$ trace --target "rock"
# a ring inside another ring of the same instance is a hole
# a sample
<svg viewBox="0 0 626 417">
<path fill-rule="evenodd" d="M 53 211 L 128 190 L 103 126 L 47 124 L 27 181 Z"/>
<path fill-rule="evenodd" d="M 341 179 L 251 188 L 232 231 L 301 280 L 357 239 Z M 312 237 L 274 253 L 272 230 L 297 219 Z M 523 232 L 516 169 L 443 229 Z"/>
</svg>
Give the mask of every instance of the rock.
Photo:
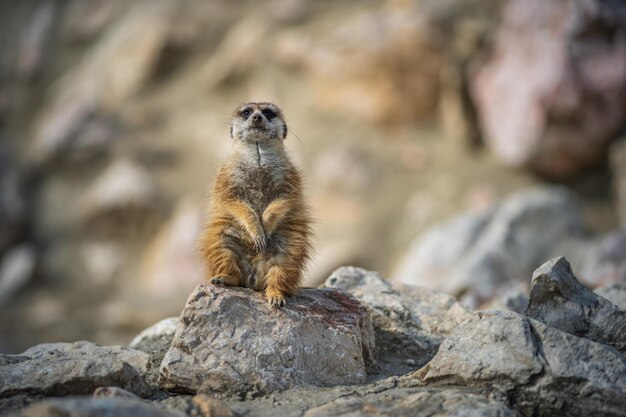
<svg viewBox="0 0 626 417">
<path fill-rule="evenodd" d="M 160 229 L 145 251 L 140 267 L 140 280 L 147 290 L 154 294 L 171 298 L 173 294 L 179 294 L 184 298 L 200 283 L 204 280 L 204 269 L 197 254 L 197 238 L 201 232 L 203 215 L 201 205 L 187 199 L 182 199 L 177 205 L 171 219 L 164 225 Z"/>
<path fill-rule="evenodd" d="M 622 310 L 626 310 L 626 284 L 616 284 L 609 286 L 600 288 L 595 291 L 598 295 L 607 299 Z"/>
<path fill-rule="evenodd" d="M 626 228 L 626 137 L 623 137 L 612 145 L 609 152 L 610 165 L 613 178 L 613 185 L 618 217 L 623 228 Z"/>
<path fill-rule="evenodd" d="M 69 146 L 81 145 L 76 140 L 77 135 L 95 115 L 108 113 L 118 107 L 140 90 L 150 76 L 164 44 L 171 20 L 173 2 L 163 0 L 155 2 L 141 2 L 136 4 L 115 23 L 110 25 L 107 31 L 75 67 L 56 83 L 52 87 L 49 104 L 45 106 L 36 124 L 31 152 L 34 160 L 43 164 L 62 156 Z"/>
<path fill-rule="evenodd" d="M 146 402 L 133 399 L 132 398 L 76 398 L 51 400 L 38 403 L 23 410 L 20 415 L 24 417 L 48 417 L 53 416 L 76 417 L 101 417 L 105 416 L 128 417 L 181 417 L 180 414 L 162 410 Z"/>
<path fill-rule="evenodd" d="M 184 392 L 253 395 L 288 389 L 295 386 L 310 385 L 329 386 L 361 383 L 365 381 L 368 367 L 374 365 L 374 336 L 367 310 L 348 294 L 334 289 L 303 290 L 296 296 L 289 299 L 286 308 L 273 309 L 259 293 L 248 289 L 220 287 L 202 284 L 190 296 L 181 316 L 173 342 L 162 363 L 161 370 L 165 388 Z"/>
<path fill-rule="evenodd" d="M 624 401 L 626 394 L 626 357 L 610 347 L 563 332 L 512 312 L 488 311 L 475 313 L 473 319 L 460 324 L 451 336 L 444 341 L 435 357 L 425 367 L 406 377 L 407 383 L 413 383 L 439 386 L 448 385 L 492 388 L 504 393 L 518 411 L 525 415 L 548 416 L 578 415 L 625 416 Z"/>
<path fill-rule="evenodd" d="M 8 249 L 0 259 L 0 306 L 9 300 L 22 288 L 29 282 L 33 275 L 36 264 L 36 255 L 35 250 L 30 244 L 24 244 Z"/>
<path fill-rule="evenodd" d="M 136 336 L 131 342 L 129 346 L 130 348 L 144 351 L 165 350 L 169 349 L 169 347 L 173 338 L 179 321 L 177 317 L 170 317 L 164 319 L 145 329 Z"/>
<path fill-rule="evenodd" d="M 582 2 L 571 0 L 556 2 L 514 0 L 505 5 L 490 57 L 470 77 L 470 87 L 486 143 L 501 160 L 513 166 L 527 166 L 544 175 L 556 179 L 567 179 L 600 162 L 605 155 L 608 144 L 626 124 L 626 32 L 626 6 L 620 2 L 606 2 L 598 1 Z"/>
<path fill-rule="evenodd" d="M 79 202 L 82 221 L 93 223 L 101 222 L 110 219 L 123 218 L 135 214 L 144 216 L 154 211 L 154 206 L 158 199 L 157 188 L 149 173 L 139 166 L 127 160 L 120 160 L 111 164 L 82 195 Z"/>
<path fill-rule="evenodd" d="M 560 245 L 585 238 L 583 224 L 576 198 L 563 187 L 547 187 L 520 192 L 510 197 L 490 211 L 480 214 L 464 215 L 432 228 L 417 239 L 399 263 L 393 275 L 393 281 L 432 288 L 456 295 L 464 294 L 462 301 L 469 306 L 476 307 L 510 288 L 512 283 L 526 281 L 535 267 L 560 250 Z"/>
<path fill-rule="evenodd" d="M 458 417 L 474 416 L 489 417 L 520 417 L 518 413 L 506 406 L 504 402 L 492 399 L 467 390 L 458 389 L 442 390 L 430 389 L 417 391 L 409 389 L 395 389 L 365 397 L 355 396 L 340 398 L 327 404 L 308 410 L 303 417 L 328 417 L 351 416 L 383 417 L 392 416 L 404 416 L 427 417 L 433 416 Z"/>
<path fill-rule="evenodd" d="M 407 358 L 413 360 L 420 367 L 430 360 L 445 337 L 451 334 L 457 325 L 472 315 L 451 296 L 429 289 L 399 284 L 392 284 L 384 279 L 377 273 L 354 267 L 342 267 L 331 274 L 324 284 L 325 287 L 337 288 L 350 293 L 370 310 L 376 337 L 376 345 L 379 350 L 378 361 L 406 364 Z M 401 371 L 407 372 L 408 368 Z"/>
<path fill-rule="evenodd" d="M 104 347 L 88 342 L 75 342 L 73 343 L 54 343 L 37 345 L 18 355 L 0 355 L 0 373 L 4 382 L 0 385 L 0 397 L 27 393 L 31 395 L 40 394 L 59 396 L 77 394 L 90 394 L 98 387 L 118 386 L 140 396 L 150 395 L 150 390 L 140 375 L 148 371 L 149 357 L 144 352 L 115 346 Z"/>
<path fill-rule="evenodd" d="M 150 361 L 149 370 L 146 375 L 146 381 L 152 388 L 158 388 L 159 374 L 159 369 L 164 357 L 171 345 L 179 321 L 177 317 L 171 317 L 162 320 L 145 329 L 132 340 L 129 346 L 130 348 L 140 350 L 150 355 Z"/>
<path fill-rule="evenodd" d="M 549 260 L 533 273 L 528 306 L 525 315 L 557 329 L 602 343 L 613 345 L 620 344 L 622 349 L 626 349 L 626 313 L 608 300 L 598 295 L 583 285 L 576 279 L 568 262 L 564 257 Z"/>
</svg>

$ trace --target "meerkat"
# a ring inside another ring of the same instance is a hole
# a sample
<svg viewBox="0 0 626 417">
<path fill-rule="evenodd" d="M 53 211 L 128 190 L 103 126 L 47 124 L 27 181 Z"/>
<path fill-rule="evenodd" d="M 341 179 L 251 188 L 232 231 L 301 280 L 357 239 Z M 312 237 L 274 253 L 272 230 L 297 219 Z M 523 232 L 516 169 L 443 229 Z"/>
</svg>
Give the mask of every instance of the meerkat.
<svg viewBox="0 0 626 417">
<path fill-rule="evenodd" d="M 266 102 L 244 104 L 235 110 L 230 126 L 230 135 L 233 141 L 233 150 L 219 170 L 214 185 L 207 219 L 199 237 L 199 251 L 205 265 L 208 279 L 213 285 L 240 286 L 262 291 L 270 304 L 277 307 L 286 306 L 286 297 L 294 295 L 301 283 L 303 272 L 311 253 L 311 223 L 308 210 L 303 198 L 301 176 L 288 157 L 283 143 L 288 131 L 282 112 L 276 105 Z"/>
</svg>

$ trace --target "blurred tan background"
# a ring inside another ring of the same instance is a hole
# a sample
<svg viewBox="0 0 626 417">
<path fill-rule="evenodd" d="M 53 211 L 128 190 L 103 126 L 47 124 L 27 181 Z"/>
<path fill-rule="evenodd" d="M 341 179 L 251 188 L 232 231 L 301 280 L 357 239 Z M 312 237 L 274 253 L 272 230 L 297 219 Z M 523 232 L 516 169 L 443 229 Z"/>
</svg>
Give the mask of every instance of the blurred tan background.
<svg viewBox="0 0 626 417">
<path fill-rule="evenodd" d="M 385 277 L 451 291 L 476 308 L 518 282 L 526 282 L 532 269 L 554 252 L 568 252 L 589 284 L 626 283 L 626 147 L 623 138 L 626 127 L 626 5 L 623 1 L 525 0 L 266 1 L 138 0 L 4 1 L 0 5 L 0 352 L 18 352 L 35 343 L 86 339 L 105 344 L 125 344 L 142 328 L 162 318 L 179 314 L 189 292 L 204 278 L 192 251 L 213 172 L 230 148 L 228 120 L 234 108 L 245 101 L 273 101 L 284 110 L 290 130 L 286 145 L 304 174 L 308 199 L 316 219 L 317 254 L 308 272 L 306 286 L 318 285 L 338 266 L 350 264 L 380 271 Z M 473 281 L 496 273 L 485 288 Z M 531 195 L 524 189 L 560 185 Z"/>
</svg>

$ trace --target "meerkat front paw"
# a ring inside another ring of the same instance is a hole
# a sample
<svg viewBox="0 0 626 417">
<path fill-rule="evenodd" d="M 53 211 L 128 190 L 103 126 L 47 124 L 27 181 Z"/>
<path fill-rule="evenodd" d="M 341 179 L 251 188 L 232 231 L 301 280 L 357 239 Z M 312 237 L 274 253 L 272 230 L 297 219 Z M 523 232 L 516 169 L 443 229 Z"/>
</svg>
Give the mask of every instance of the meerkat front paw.
<svg viewBox="0 0 626 417">
<path fill-rule="evenodd" d="M 211 284 L 216 285 L 225 285 L 225 282 L 223 278 L 217 277 L 215 277 L 210 280 L 210 282 Z"/>
<path fill-rule="evenodd" d="M 267 239 L 265 234 L 262 230 L 260 233 L 252 237 L 253 244 L 256 251 L 259 252 L 264 252 L 267 246 Z"/>
<path fill-rule="evenodd" d="M 276 307 L 282 307 L 286 306 L 286 298 L 284 294 L 282 292 L 269 289 L 271 290 L 266 290 L 265 295 L 266 298 L 271 306 Z"/>
</svg>

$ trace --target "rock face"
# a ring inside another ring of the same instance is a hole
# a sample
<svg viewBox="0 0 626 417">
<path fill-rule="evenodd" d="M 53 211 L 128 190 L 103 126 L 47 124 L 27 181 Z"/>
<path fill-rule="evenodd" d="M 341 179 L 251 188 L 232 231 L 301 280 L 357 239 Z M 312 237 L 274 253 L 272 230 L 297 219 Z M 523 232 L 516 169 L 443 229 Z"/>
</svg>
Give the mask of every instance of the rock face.
<svg viewBox="0 0 626 417">
<path fill-rule="evenodd" d="M 536 266 L 544 262 L 562 243 L 582 239 L 583 233 L 582 221 L 575 197 L 563 187 L 534 189 L 516 194 L 488 213 L 460 216 L 430 230 L 420 237 L 409 249 L 394 274 L 393 280 L 408 284 L 427 286 L 453 294 L 464 294 L 464 302 L 474 307 L 492 298 L 499 292 L 510 287 L 512 282 L 526 280 Z"/>
<path fill-rule="evenodd" d="M 451 334 L 457 325 L 472 315 L 451 296 L 429 289 L 399 284 L 392 284 L 381 277 L 378 273 L 354 267 L 342 267 L 331 274 L 323 286 L 341 289 L 348 292 L 369 308 L 376 336 L 376 345 L 380 351 L 379 360 L 390 362 L 402 362 L 413 361 L 415 365 L 421 366 L 430 360 L 445 337 Z"/>
<path fill-rule="evenodd" d="M 446 339 L 433 359 L 429 364 L 408 378 L 416 378 L 418 383 L 430 385 L 452 385 L 492 387 L 505 393 L 518 410 L 525 415 L 550 416 L 576 415 L 625 416 L 624 399 L 626 395 L 626 358 L 613 348 L 574 336 L 512 312 L 487 311 L 475 313 L 473 319 L 459 325 L 452 336 Z"/>
<path fill-rule="evenodd" d="M 490 59 L 483 64 L 472 78 L 471 89 L 486 142 L 495 153 L 506 163 L 517 166 L 528 166 L 551 178 L 565 179 L 600 161 L 606 151 L 609 141 L 617 135 L 626 122 L 626 46 L 625 5 L 620 2 L 582 2 L 575 0 L 548 2 L 540 0 L 513 0 L 506 5 Z"/>
<path fill-rule="evenodd" d="M 0 387 L 0 397 L 22 394 L 34 395 L 39 394 L 60 396 L 75 394 L 91 394 L 97 387 L 108 386 L 117 386 L 140 396 L 150 395 L 150 390 L 140 374 L 147 372 L 149 356 L 142 352 L 117 346 L 104 347 L 88 342 L 76 342 L 74 343 L 58 343 L 37 345 L 18 355 L 0 355 L 0 373 L 2 380 Z"/>
<path fill-rule="evenodd" d="M 620 345 L 621 349 L 626 348 L 626 313 L 608 300 L 598 295 L 580 283 L 575 277 L 569 264 L 565 258 L 561 257 L 549 261 L 536 270 L 533 275 L 528 306 L 525 315 L 548 325 L 572 334 L 606 344 Z"/>
<path fill-rule="evenodd" d="M 348 294 L 334 289 L 302 290 L 297 296 L 290 298 L 286 308 L 273 310 L 259 293 L 247 289 L 218 287 L 210 285 L 199 285 L 190 296 L 181 316 L 173 342 L 162 363 L 161 372 L 167 388 L 187 392 L 255 395 L 305 385 L 326 386 L 361 383 L 365 381 L 368 367 L 374 365 L 374 336 L 368 311 Z"/>
</svg>

